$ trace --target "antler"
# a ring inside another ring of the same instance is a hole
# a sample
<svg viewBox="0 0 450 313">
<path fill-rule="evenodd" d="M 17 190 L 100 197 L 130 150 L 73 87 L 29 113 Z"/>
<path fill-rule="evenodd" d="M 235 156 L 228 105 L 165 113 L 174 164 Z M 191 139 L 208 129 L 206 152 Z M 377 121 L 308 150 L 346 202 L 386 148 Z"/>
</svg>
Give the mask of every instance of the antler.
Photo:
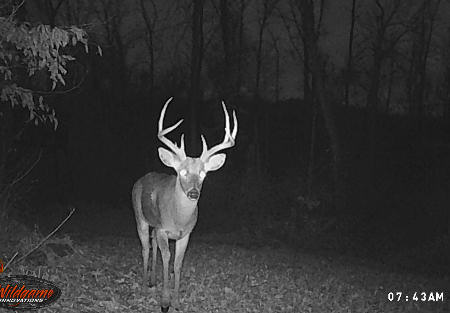
<svg viewBox="0 0 450 313">
<path fill-rule="evenodd" d="M 166 102 L 161 112 L 158 125 L 158 139 L 162 142 L 169 148 L 182 160 L 186 159 L 184 144 L 184 134 L 181 135 L 181 142 L 179 147 L 173 142 L 168 139 L 165 135 L 172 131 L 182 123 L 183 119 L 180 120 L 175 124 L 163 130 L 163 122 L 165 114 L 168 104 L 172 101 L 173 97 L 170 97 Z"/>
<path fill-rule="evenodd" d="M 224 137 L 223 142 L 215 146 L 210 149 L 208 149 L 206 141 L 203 135 L 201 135 L 202 142 L 203 146 L 203 150 L 200 158 L 203 162 L 207 160 L 214 154 L 221 150 L 235 146 L 235 139 L 237 134 L 238 128 L 238 124 L 235 112 L 233 109 L 233 130 L 230 134 L 230 125 L 229 116 L 225 104 L 222 100 L 222 106 L 225 116 L 225 133 Z"/>
</svg>

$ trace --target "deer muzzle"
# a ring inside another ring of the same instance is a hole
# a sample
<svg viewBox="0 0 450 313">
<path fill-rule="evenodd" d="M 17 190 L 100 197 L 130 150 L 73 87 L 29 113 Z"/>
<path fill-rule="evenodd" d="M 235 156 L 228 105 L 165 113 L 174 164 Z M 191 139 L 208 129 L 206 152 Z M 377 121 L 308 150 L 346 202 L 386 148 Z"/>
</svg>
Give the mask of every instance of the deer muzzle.
<svg viewBox="0 0 450 313">
<path fill-rule="evenodd" d="M 200 192 L 197 188 L 193 188 L 189 190 L 186 194 L 189 199 L 193 201 L 198 200 L 200 196 Z"/>
</svg>

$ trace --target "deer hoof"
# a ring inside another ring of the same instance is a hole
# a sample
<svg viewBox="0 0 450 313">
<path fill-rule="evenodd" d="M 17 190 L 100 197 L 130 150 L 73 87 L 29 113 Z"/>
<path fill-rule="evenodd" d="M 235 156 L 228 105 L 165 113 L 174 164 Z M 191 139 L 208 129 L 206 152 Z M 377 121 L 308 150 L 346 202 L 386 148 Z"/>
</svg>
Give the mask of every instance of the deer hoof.
<svg viewBox="0 0 450 313">
<path fill-rule="evenodd" d="M 168 312 L 169 308 L 169 306 L 165 307 L 161 306 L 161 312 L 166 313 Z"/>
</svg>

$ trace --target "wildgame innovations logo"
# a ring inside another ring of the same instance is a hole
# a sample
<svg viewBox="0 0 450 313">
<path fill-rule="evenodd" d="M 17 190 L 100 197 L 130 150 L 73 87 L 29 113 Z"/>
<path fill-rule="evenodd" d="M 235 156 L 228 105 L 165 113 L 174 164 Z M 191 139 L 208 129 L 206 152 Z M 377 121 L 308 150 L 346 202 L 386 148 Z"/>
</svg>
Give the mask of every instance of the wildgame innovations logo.
<svg viewBox="0 0 450 313">
<path fill-rule="evenodd" d="M 16 275 L 6 276 L 0 275 L 0 307 L 16 310 L 35 310 L 51 304 L 59 298 L 61 294 L 61 290 L 53 283 L 44 279 L 32 276 L 24 275 Z M 3 265 L 0 259 L 0 273 L 3 273 Z"/>
</svg>

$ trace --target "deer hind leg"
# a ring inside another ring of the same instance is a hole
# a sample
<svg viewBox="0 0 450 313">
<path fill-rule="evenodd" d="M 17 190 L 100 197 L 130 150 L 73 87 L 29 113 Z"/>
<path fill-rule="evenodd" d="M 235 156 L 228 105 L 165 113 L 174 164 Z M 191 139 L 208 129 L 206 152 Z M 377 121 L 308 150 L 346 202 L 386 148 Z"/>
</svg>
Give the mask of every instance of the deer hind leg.
<svg viewBox="0 0 450 313">
<path fill-rule="evenodd" d="M 141 242 L 142 247 L 143 267 L 143 276 L 144 286 L 146 286 L 148 282 L 148 265 L 150 248 L 149 235 L 149 225 L 147 224 L 143 221 L 138 221 L 137 226 L 138 235 Z"/>
<path fill-rule="evenodd" d="M 155 229 L 153 229 L 152 232 L 152 264 L 150 278 L 150 284 L 151 286 L 155 286 L 156 284 L 156 268 L 157 256 L 158 248 Z"/>
</svg>

